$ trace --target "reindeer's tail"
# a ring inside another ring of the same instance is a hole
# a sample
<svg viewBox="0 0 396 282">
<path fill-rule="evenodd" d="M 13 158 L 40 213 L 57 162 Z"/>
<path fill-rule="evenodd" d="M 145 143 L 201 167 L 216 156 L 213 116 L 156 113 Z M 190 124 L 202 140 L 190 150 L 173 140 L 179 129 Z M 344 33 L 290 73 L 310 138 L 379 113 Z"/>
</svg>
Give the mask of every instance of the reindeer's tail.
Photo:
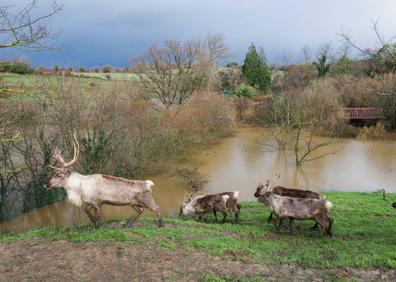
<svg viewBox="0 0 396 282">
<path fill-rule="evenodd" d="M 333 206 L 333 205 L 330 201 L 326 200 L 325 201 L 325 205 L 327 210 L 329 211 Z"/>
<path fill-rule="evenodd" d="M 154 183 L 150 180 L 146 180 L 144 181 L 145 183 L 145 190 L 147 191 L 151 191 L 152 186 L 154 186 Z"/>
</svg>

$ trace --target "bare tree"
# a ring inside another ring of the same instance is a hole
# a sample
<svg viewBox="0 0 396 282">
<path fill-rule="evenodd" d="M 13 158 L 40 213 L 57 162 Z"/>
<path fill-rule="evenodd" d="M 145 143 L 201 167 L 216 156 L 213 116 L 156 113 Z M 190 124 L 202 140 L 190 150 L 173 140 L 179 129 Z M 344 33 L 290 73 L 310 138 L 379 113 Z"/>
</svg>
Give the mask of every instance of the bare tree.
<svg viewBox="0 0 396 282">
<path fill-rule="evenodd" d="M 279 59 L 281 66 L 287 66 L 293 63 L 294 61 L 294 56 L 290 53 L 286 51 L 282 51 L 279 57 Z"/>
<path fill-rule="evenodd" d="M 161 48 L 154 45 L 149 48 L 143 56 L 132 61 L 133 67 L 136 73 L 139 77 L 143 92 L 152 97 L 159 99 L 166 108 L 176 104 L 181 105 L 196 91 L 202 90 L 206 88 L 213 65 L 226 54 L 227 50 L 223 37 L 219 35 L 209 35 L 205 40 L 192 40 L 184 42 L 176 41 L 165 41 L 164 47 Z"/>
<path fill-rule="evenodd" d="M 224 59 L 225 58 L 230 55 L 229 53 L 229 49 L 223 36 L 223 35 L 219 34 L 215 34 L 209 33 L 203 41 L 203 50 L 206 50 L 209 57 L 208 59 L 210 63 L 214 64 L 218 64 L 220 60 Z"/>
<path fill-rule="evenodd" d="M 330 152 L 315 154 L 320 148 L 328 146 L 335 142 L 315 142 L 314 138 L 321 126 L 325 125 L 330 119 L 335 118 L 340 110 L 337 95 L 335 95 L 335 91 L 327 81 L 317 81 L 300 93 L 290 92 L 276 98 L 273 102 L 270 118 L 275 128 L 274 137 L 276 144 L 266 144 L 279 150 L 286 149 L 290 149 L 294 154 L 296 166 L 301 166 L 304 162 L 313 161 L 335 152 Z"/>
<path fill-rule="evenodd" d="M 350 34 L 345 32 L 342 30 L 340 34 L 338 34 L 345 42 L 361 54 L 369 59 L 369 62 L 371 65 L 371 71 L 375 71 L 375 66 L 372 65 L 374 61 L 375 62 L 385 65 L 388 68 L 393 72 L 396 72 L 396 37 L 393 36 L 387 40 L 380 31 L 379 27 L 378 20 L 372 20 L 372 29 L 377 39 L 376 44 L 373 48 L 364 48 L 360 46 L 355 42 Z"/>
<path fill-rule="evenodd" d="M 304 45 L 301 49 L 302 54 L 303 58 L 301 59 L 303 59 L 303 63 L 306 64 L 310 64 L 310 63 L 312 59 L 312 52 L 309 46 L 308 45 Z"/>
<path fill-rule="evenodd" d="M 29 4 L 19 9 L 13 6 L 9 5 L 0 4 L 0 48 L 9 48 L 14 47 L 31 50 L 55 49 L 55 45 L 52 41 L 56 38 L 58 34 L 53 32 L 50 27 L 50 19 L 56 14 L 62 10 L 62 5 L 57 2 L 53 2 L 52 6 L 50 11 L 39 16 L 35 16 L 35 11 L 37 7 L 38 0 L 32 0 Z"/>
<path fill-rule="evenodd" d="M 351 52 L 352 46 L 346 42 L 344 41 L 342 45 L 337 49 L 336 54 L 336 62 L 332 68 L 336 70 L 336 72 L 340 73 L 345 74 L 352 72 L 352 65 Z"/>
</svg>

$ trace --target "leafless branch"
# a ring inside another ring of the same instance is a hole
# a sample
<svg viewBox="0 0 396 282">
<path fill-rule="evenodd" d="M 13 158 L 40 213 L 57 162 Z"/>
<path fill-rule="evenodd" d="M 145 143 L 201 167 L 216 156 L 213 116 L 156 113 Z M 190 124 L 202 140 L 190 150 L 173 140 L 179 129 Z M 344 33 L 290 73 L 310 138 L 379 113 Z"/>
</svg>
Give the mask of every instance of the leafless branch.
<svg viewBox="0 0 396 282">
<path fill-rule="evenodd" d="M 12 6 L 0 6 L 0 49 L 13 47 L 28 50 L 38 51 L 48 49 L 57 49 L 56 40 L 59 34 L 59 33 L 52 31 L 50 27 L 50 21 L 52 17 L 63 9 L 63 5 L 55 1 L 52 5 L 51 10 L 45 14 L 40 16 L 35 16 L 34 11 L 37 7 L 38 0 L 32 0 L 29 4 L 15 12 L 15 8 Z"/>
</svg>

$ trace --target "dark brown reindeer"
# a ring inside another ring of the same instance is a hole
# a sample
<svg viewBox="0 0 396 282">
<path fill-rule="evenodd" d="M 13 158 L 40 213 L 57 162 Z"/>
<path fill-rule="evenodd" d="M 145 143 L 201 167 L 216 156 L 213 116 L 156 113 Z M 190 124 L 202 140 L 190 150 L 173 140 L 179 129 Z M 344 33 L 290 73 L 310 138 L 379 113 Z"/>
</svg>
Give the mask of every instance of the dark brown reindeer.
<svg viewBox="0 0 396 282">
<path fill-rule="evenodd" d="M 225 223 L 227 215 L 231 212 L 235 213 L 235 223 L 239 223 L 239 216 L 241 207 L 237 201 L 239 194 L 238 190 L 234 192 L 226 192 L 217 194 L 213 194 L 198 196 L 191 195 L 187 200 L 183 202 L 180 208 L 179 216 L 198 215 L 198 221 L 203 222 L 206 214 L 213 212 L 215 217 L 216 222 L 218 221 L 217 212 L 221 212 L 223 215 L 223 223 Z"/>
<path fill-rule="evenodd" d="M 74 205 L 78 207 L 82 207 L 97 229 L 100 227 L 101 212 L 103 204 L 122 206 L 129 205 L 137 212 L 137 216 L 129 220 L 124 226 L 129 227 L 136 221 L 146 208 L 155 212 L 158 218 L 158 227 L 163 226 L 161 217 L 158 206 L 155 203 L 152 196 L 152 186 L 155 184 L 150 180 L 130 180 L 123 178 L 99 174 L 87 175 L 82 175 L 73 171 L 70 167 L 77 161 L 79 154 L 79 144 L 74 133 L 73 136 L 74 156 L 70 162 L 65 162 L 61 155 L 56 153 L 53 157 L 61 166 L 61 168 L 49 166 L 57 171 L 56 175 L 48 181 L 46 186 L 48 190 L 54 187 L 60 187 L 66 190 L 68 200 Z M 95 214 L 90 213 L 93 207 Z"/>
</svg>

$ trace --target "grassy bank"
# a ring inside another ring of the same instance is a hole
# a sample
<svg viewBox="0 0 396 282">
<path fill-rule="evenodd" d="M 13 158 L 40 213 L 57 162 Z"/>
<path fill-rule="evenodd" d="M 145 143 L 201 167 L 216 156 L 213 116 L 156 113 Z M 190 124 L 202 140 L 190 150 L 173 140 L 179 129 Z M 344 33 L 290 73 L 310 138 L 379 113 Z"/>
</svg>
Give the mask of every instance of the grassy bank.
<svg viewBox="0 0 396 282">
<path fill-rule="evenodd" d="M 327 197 L 333 202 L 334 206 L 331 212 L 334 219 L 334 238 L 330 240 L 328 236 L 319 237 L 316 231 L 308 231 L 313 222 L 296 222 L 296 235 L 291 236 L 287 234 L 287 227 L 279 235 L 272 224 L 267 224 L 264 219 L 269 215 L 269 210 L 258 203 L 242 203 L 243 208 L 241 214 L 241 224 L 212 224 L 214 218 L 210 218 L 210 224 L 200 224 L 191 219 L 165 218 L 166 228 L 157 229 L 156 220 L 150 217 L 142 218 L 135 227 L 127 229 L 121 228 L 120 220 L 105 223 L 102 229 L 96 231 L 92 229 L 91 225 L 86 224 L 69 228 L 48 228 L 13 234 L 5 234 L 0 237 L 0 244 L 14 243 L 23 240 L 64 240 L 74 242 L 85 243 L 90 241 L 123 242 L 130 244 L 153 244 L 160 248 L 174 250 L 193 248 L 208 254 L 228 258 L 246 263 L 262 263 L 267 265 L 278 264 L 292 264 L 302 268 L 323 268 L 328 269 L 346 267 L 368 269 L 375 268 L 388 269 L 396 267 L 396 212 L 391 206 L 392 202 L 396 201 L 396 195 L 389 195 L 387 200 L 383 200 L 381 193 L 328 193 Z"/>
</svg>

